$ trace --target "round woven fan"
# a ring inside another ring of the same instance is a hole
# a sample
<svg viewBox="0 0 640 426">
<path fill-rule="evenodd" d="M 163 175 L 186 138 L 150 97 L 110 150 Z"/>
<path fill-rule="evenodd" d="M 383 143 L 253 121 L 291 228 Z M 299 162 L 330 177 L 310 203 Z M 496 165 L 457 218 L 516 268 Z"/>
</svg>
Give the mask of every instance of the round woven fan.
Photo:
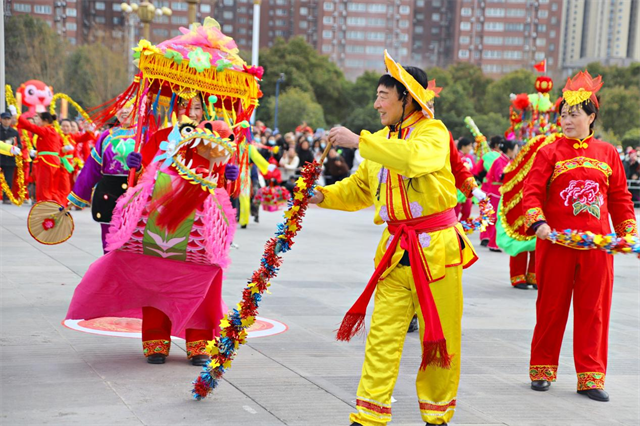
<svg viewBox="0 0 640 426">
<path fill-rule="evenodd" d="M 28 216 L 28 229 L 31 236 L 40 243 L 48 245 L 52 245 L 59 244 L 67 240 L 72 236 L 74 229 L 74 222 L 69 212 L 58 203 L 53 201 L 45 201 L 37 203 L 32 207 Z"/>
</svg>

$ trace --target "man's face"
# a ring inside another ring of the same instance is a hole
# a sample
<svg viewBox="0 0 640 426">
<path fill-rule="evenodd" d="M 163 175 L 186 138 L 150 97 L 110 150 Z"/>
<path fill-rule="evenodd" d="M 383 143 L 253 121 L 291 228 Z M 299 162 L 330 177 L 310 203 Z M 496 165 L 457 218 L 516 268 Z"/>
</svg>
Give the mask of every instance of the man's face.
<svg viewBox="0 0 640 426">
<path fill-rule="evenodd" d="M 377 89 L 377 96 L 374 103 L 374 107 L 380 115 L 381 124 L 385 126 L 395 125 L 402 119 L 402 109 L 403 104 L 395 87 L 391 87 L 391 88 L 380 85 Z M 407 101 L 407 104 L 410 104 L 410 97 Z"/>
<path fill-rule="evenodd" d="M 10 117 L 8 118 L 2 118 L 1 120 L 2 126 L 6 128 L 10 127 L 11 123 L 11 119 Z"/>
<path fill-rule="evenodd" d="M 465 155 L 469 154 L 471 151 L 472 145 L 470 144 L 468 145 L 466 145 L 461 148 L 461 152 Z"/>
</svg>

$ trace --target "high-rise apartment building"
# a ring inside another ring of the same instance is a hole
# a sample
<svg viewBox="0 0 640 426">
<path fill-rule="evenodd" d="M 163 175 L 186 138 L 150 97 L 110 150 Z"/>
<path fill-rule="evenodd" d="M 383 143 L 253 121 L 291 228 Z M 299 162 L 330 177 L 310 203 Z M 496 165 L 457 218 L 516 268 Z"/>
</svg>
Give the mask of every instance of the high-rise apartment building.
<svg viewBox="0 0 640 426">
<path fill-rule="evenodd" d="M 640 61 L 640 0 L 287 0 L 260 0 L 260 47 L 270 47 L 279 36 L 285 39 L 301 36 L 319 52 L 326 55 L 342 69 L 348 78 L 354 79 L 366 70 L 383 71 L 382 51 L 386 48 L 401 64 L 425 67 L 445 67 L 454 62 L 468 62 L 478 65 L 489 75 L 497 76 L 519 68 L 529 68 L 545 58 L 551 72 L 564 66 L 566 72 L 595 60 L 624 64 L 632 59 Z M 141 25 L 135 16 L 123 14 L 120 0 L 7 0 L 6 6 L 10 14 L 26 13 L 42 18 L 73 44 L 101 41 L 116 50 L 128 51 L 132 42 L 142 37 Z M 220 22 L 223 32 L 234 38 L 240 50 L 250 51 L 252 47 L 254 0 L 199 0 L 196 17 L 198 22 L 210 15 Z M 188 27 L 188 3 L 184 0 L 149 0 L 156 8 L 167 7 L 172 10 L 172 16 L 156 16 L 150 26 L 150 41 L 157 43 L 180 34 L 179 27 Z M 128 0 L 129 3 L 139 3 L 143 0 Z"/>
<path fill-rule="evenodd" d="M 75 44 L 82 40 L 82 0 L 7 0 L 5 3 L 5 15 L 18 14 L 27 14 L 44 20 L 61 35 L 69 40 L 70 43 Z"/>
<path fill-rule="evenodd" d="M 561 52 L 562 67 L 565 74 L 569 74 L 578 68 L 582 68 L 590 62 L 600 61 L 606 64 L 616 64 L 625 65 L 632 61 L 640 61 L 640 0 L 565 0 L 563 15 L 563 40 Z"/>
<path fill-rule="evenodd" d="M 528 68 L 546 58 L 549 69 L 553 69 L 558 66 L 561 35 L 562 11 L 562 0 L 457 0 L 456 4 L 454 36 L 453 61 L 466 61 L 480 66 L 486 74 L 497 76 L 523 67 Z"/>
</svg>

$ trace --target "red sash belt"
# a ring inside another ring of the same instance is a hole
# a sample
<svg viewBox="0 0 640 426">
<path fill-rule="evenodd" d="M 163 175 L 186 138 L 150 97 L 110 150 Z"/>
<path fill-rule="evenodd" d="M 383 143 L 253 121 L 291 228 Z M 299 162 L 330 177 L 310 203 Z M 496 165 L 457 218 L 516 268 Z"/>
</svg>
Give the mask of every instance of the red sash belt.
<svg viewBox="0 0 640 426">
<path fill-rule="evenodd" d="M 367 306 L 382 275 L 390 266 L 392 258 L 399 242 L 402 249 L 407 250 L 421 310 L 425 323 L 422 360 L 420 368 L 424 369 L 429 365 L 434 365 L 445 368 L 450 368 L 451 356 L 447 353 L 446 343 L 436 306 L 429 286 L 430 280 L 426 267 L 426 262 L 417 234 L 439 231 L 453 226 L 458 222 L 453 208 L 441 213 L 404 221 L 388 222 L 388 230 L 393 236 L 387 249 L 373 275 L 361 295 L 345 316 L 337 333 L 337 340 L 348 341 L 355 335 L 363 330 Z"/>
</svg>

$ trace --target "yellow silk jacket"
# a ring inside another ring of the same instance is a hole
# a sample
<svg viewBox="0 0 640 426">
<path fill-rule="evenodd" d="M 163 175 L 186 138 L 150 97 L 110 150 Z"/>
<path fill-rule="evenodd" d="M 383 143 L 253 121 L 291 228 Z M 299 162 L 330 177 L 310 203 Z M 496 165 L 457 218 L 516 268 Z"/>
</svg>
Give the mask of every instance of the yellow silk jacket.
<svg viewBox="0 0 640 426">
<path fill-rule="evenodd" d="M 398 134 L 387 127 L 373 134 L 367 131 L 361 132 L 359 150 L 364 160 L 353 175 L 333 185 L 316 188 L 324 194 L 324 201 L 318 205 L 323 208 L 349 211 L 356 211 L 374 205 L 376 209 L 374 223 L 379 224 L 433 215 L 454 208 L 457 202 L 455 182 L 450 163 L 449 132 L 440 120 L 425 118 L 420 111 L 406 118 L 402 125 L 402 139 L 398 139 Z M 468 266 L 478 258 L 459 223 L 452 227 L 442 230 L 418 235 L 424 253 L 431 282 L 442 279 L 448 266 Z M 376 268 L 389 245 L 390 232 L 385 228 L 376 251 L 375 262 Z M 382 276 L 388 275 L 401 259 L 405 250 L 398 245 L 390 266 Z"/>
</svg>

